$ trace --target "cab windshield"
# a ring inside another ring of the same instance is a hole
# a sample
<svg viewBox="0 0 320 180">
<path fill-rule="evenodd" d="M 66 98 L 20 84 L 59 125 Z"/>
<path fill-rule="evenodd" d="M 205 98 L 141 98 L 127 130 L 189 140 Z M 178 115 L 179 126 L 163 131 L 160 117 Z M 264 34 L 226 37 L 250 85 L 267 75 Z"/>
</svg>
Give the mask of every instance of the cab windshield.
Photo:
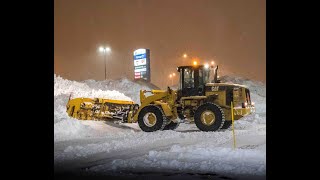
<svg viewBox="0 0 320 180">
<path fill-rule="evenodd" d="M 214 81 L 214 69 L 212 68 L 200 68 L 197 70 L 192 69 L 194 68 L 185 68 L 182 73 L 183 73 L 184 78 L 182 83 L 179 84 L 182 85 L 183 82 L 183 87 L 186 88 L 195 88 L 195 78 L 199 78 L 198 80 L 199 86 L 203 86 L 207 83 L 210 83 Z M 182 78 L 180 73 L 180 82 L 182 81 Z M 180 88 L 181 89 L 182 87 L 180 87 Z"/>
</svg>

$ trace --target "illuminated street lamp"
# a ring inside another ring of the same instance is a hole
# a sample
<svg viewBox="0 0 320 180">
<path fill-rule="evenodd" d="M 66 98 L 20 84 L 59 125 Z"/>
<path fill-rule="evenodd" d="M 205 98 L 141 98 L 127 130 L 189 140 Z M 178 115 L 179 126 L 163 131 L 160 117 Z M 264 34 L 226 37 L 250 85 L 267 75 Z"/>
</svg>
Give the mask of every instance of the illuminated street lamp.
<svg viewBox="0 0 320 180">
<path fill-rule="evenodd" d="M 197 65 L 197 61 L 195 61 L 194 60 L 193 65 Z"/>
<path fill-rule="evenodd" d="M 211 61 L 211 65 L 214 65 L 214 61 Z"/>
<path fill-rule="evenodd" d="M 188 56 L 185 52 L 182 56 L 182 63 L 185 64 L 188 57 Z"/>
<path fill-rule="evenodd" d="M 111 51 L 110 47 L 106 47 L 100 46 L 99 48 L 99 52 L 103 53 L 104 55 L 104 59 L 105 73 L 105 81 L 106 79 L 106 59 L 107 53 L 111 52 Z"/>
</svg>

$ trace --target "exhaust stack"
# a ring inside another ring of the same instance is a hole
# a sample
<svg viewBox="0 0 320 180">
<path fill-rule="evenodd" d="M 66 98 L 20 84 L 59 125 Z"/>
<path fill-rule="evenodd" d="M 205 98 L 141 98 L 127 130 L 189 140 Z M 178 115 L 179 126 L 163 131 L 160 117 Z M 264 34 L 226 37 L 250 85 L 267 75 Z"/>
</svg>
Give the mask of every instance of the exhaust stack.
<svg viewBox="0 0 320 180">
<path fill-rule="evenodd" d="M 214 71 L 214 83 L 219 83 L 217 76 L 218 75 L 217 70 L 218 72 L 218 65 L 217 65 Z"/>
</svg>

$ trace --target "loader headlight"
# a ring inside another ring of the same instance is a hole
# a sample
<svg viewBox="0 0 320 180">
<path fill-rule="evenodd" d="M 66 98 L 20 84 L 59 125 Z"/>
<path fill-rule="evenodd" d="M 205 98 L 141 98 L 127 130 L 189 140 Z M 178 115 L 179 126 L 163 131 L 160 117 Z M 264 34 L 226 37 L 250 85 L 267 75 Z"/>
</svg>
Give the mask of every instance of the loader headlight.
<svg viewBox="0 0 320 180">
<path fill-rule="evenodd" d="M 248 104 L 247 102 L 243 103 L 242 104 L 242 108 L 246 108 Z"/>
</svg>

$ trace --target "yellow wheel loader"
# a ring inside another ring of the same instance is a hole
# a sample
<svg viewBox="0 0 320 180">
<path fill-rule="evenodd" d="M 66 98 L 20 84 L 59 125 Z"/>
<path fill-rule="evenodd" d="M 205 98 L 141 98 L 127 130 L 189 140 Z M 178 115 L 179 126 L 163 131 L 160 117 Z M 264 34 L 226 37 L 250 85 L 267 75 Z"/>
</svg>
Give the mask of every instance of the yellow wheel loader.
<svg viewBox="0 0 320 180">
<path fill-rule="evenodd" d="M 222 83 L 218 80 L 217 75 L 218 66 L 212 67 L 201 65 L 197 66 L 181 66 L 176 69 L 180 74 L 179 86 L 177 90 L 172 90 L 169 86 L 167 90 L 154 90 L 148 91 L 144 90 L 140 90 L 140 99 L 141 105 L 139 106 L 130 101 L 118 101 L 102 99 L 98 99 L 92 100 L 84 98 L 77 98 L 73 104 L 71 99 L 68 103 L 67 111 L 70 116 L 80 119 L 85 118 L 99 119 L 112 118 L 119 118 L 124 122 L 133 123 L 138 122 L 140 128 L 146 132 L 151 132 L 159 130 L 172 130 L 178 127 L 180 120 L 186 120 L 195 123 L 198 128 L 202 131 L 216 131 L 220 129 L 226 129 L 230 127 L 231 123 L 231 102 L 233 102 L 234 110 L 234 120 L 237 120 L 256 111 L 254 105 L 251 101 L 249 89 L 245 86 L 236 84 Z M 98 101 L 100 104 L 96 105 Z"/>
<path fill-rule="evenodd" d="M 197 66 L 181 66 L 177 68 L 178 72 L 180 73 L 180 77 L 178 90 L 173 90 L 168 87 L 168 91 L 155 90 L 149 91 L 151 95 L 147 97 L 145 95 L 148 91 L 144 91 L 140 91 L 140 95 L 141 105 L 132 119 L 132 122 L 137 122 L 143 131 L 150 132 L 160 130 L 172 130 L 177 128 L 181 119 L 186 119 L 195 123 L 198 128 L 202 131 L 215 131 L 221 129 L 226 129 L 230 127 L 231 123 L 231 102 L 233 102 L 234 108 L 234 119 L 237 120 L 254 112 L 255 108 L 251 101 L 249 89 L 245 86 L 236 84 L 222 83 L 218 80 L 217 75 L 218 66 L 214 67 L 201 65 Z"/>
</svg>

